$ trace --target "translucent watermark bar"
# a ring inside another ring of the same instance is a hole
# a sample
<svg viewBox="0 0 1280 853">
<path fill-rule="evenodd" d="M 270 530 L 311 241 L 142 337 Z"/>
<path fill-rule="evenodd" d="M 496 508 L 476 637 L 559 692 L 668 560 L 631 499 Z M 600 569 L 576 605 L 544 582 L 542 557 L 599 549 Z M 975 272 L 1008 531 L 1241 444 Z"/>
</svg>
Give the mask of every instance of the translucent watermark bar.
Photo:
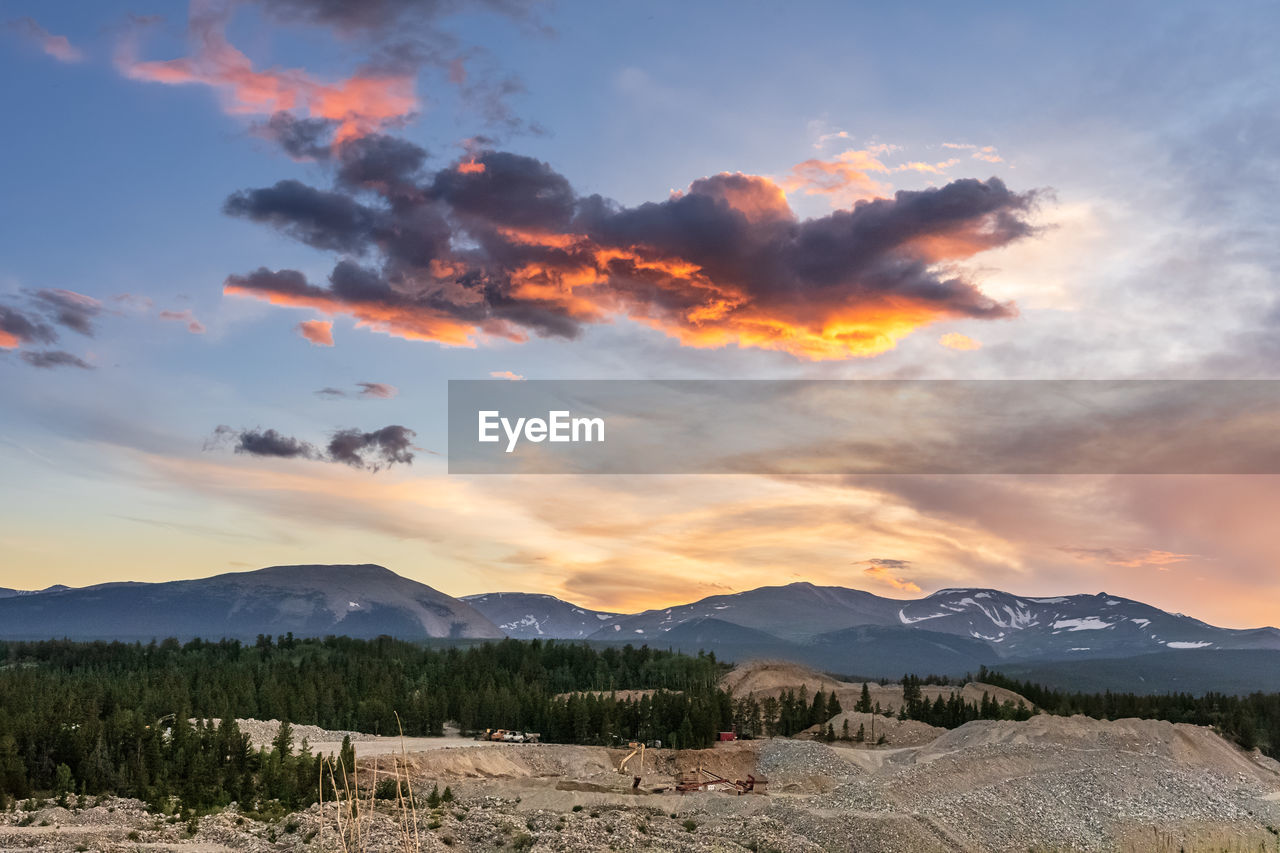
<svg viewBox="0 0 1280 853">
<path fill-rule="evenodd" d="M 448 393 L 449 472 L 459 474 L 1280 474 L 1280 380 L 584 380 L 544 381 L 453 380 Z"/>
</svg>

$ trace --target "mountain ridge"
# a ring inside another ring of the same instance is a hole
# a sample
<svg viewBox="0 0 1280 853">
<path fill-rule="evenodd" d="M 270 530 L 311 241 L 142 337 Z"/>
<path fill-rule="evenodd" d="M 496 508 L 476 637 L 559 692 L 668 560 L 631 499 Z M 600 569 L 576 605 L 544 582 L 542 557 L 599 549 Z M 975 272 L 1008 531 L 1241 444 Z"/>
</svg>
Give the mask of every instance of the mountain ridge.
<svg viewBox="0 0 1280 853">
<path fill-rule="evenodd" d="M 709 619 L 763 632 L 787 643 L 809 645 L 824 635 L 858 627 L 903 627 L 983 641 L 991 648 L 995 660 L 1070 659 L 1129 656 L 1170 650 L 1211 649 L 1280 649 L 1280 630 L 1270 627 L 1243 629 L 1220 628 L 1182 614 L 1170 613 L 1142 602 L 1106 593 L 1047 596 L 1020 596 L 993 588 L 946 587 L 916 599 L 891 599 L 861 590 L 798 582 L 706 597 L 693 602 L 616 616 L 589 637 L 596 642 L 661 642 L 670 631 L 691 621 Z M 524 596 L 534 596 L 545 607 L 547 595 L 506 592 L 501 595 L 508 622 Z M 577 638 L 578 634 L 559 636 L 554 622 L 539 620 L 540 637 Z M 489 602 L 484 594 L 467 597 L 484 613 Z M 586 609 L 553 597 L 567 608 Z"/>
<path fill-rule="evenodd" d="M 255 638 L 259 634 L 318 636 L 338 634 L 361 638 L 390 635 L 409 640 L 541 639 L 668 647 L 691 653 L 712 652 L 729 661 L 768 658 L 789 660 L 829 671 L 872 678 L 897 677 L 904 673 L 961 675 L 983 666 L 1066 672 L 1095 660 L 1112 673 L 1123 672 L 1123 661 L 1147 657 L 1160 684 L 1181 684 L 1179 657 L 1198 651 L 1257 653 L 1222 656 L 1230 666 L 1258 671 L 1258 661 L 1274 657 L 1280 672 L 1280 631 L 1275 628 L 1228 629 L 1105 592 L 1059 596 L 1021 596 L 989 588 L 948 587 L 914 599 L 891 599 L 862 590 L 800 582 L 758 588 L 630 614 L 595 610 L 543 593 L 498 592 L 454 598 L 378 565 L 286 565 L 164 583 L 112 582 L 79 588 L 51 587 L 38 591 L 0 592 L 0 639 L 49 639 Z M 1197 668 L 1196 683 L 1208 683 L 1203 656 L 1185 664 Z"/>
<path fill-rule="evenodd" d="M 297 637 L 342 634 L 359 638 L 388 634 L 406 638 L 498 639 L 505 635 L 495 625 L 468 604 L 378 565 L 359 564 L 274 566 L 250 571 L 225 573 L 205 578 L 154 583 L 117 582 L 0 598 L 0 637 L 15 639 L 144 639 L 173 636 L 182 639 L 252 638 L 259 634 L 294 633 Z"/>
</svg>

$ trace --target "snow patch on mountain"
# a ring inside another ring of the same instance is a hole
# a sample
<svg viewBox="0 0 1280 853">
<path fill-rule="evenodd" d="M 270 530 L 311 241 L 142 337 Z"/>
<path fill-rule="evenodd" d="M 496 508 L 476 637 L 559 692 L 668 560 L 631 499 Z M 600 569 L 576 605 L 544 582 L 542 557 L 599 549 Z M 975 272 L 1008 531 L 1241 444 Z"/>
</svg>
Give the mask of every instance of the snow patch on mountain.
<svg viewBox="0 0 1280 853">
<path fill-rule="evenodd" d="M 1078 631 L 1085 630 L 1096 630 L 1114 627 L 1112 623 L 1108 623 L 1095 616 L 1090 616 L 1084 618 L 1059 620 L 1053 623 L 1053 629 L 1058 630 Z"/>
</svg>

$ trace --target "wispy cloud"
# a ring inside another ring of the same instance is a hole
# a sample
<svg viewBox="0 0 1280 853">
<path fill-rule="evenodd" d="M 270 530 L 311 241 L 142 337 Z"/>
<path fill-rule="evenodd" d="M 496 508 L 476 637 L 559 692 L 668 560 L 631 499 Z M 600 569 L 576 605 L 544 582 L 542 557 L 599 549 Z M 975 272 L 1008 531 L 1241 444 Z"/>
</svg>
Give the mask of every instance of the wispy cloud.
<svg viewBox="0 0 1280 853">
<path fill-rule="evenodd" d="M 88 370 L 94 367 L 82 359 L 68 352 L 59 350 L 32 351 L 28 350 L 20 353 L 22 360 L 33 367 L 45 369 L 64 367 L 74 367 Z"/>
<path fill-rule="evenodd" d="M 170 310 L 164 310 L 158 313 L 161 320 L 181 322 L 185 324 L 188 332 L 195 334 L 205 334 L 206 328 L 194 315 L 192 309 L 183 309 L 178 311 Z"/>
<path fill-rule="evenodd" d="M 994 146 L 978 146 L 974 144 L 942 142 L 944 148 L 969 151 L 971 158 L 990 163 L 1001 163 L 1005 161 L 999 154 L 997 150 Z"/>
<path fill-rule="evenodd" d="M 1167 570 L 1169 566 L 1187 561 L 1197 556 L 1192 554 L 1181 554 L 1159 549 L 1138 549 L 1132 548 L 1059 546 L 1058 550 L 1082 560 L 1097 561 L 1107 565 L 1128 568 L 1154 567 L 1161 570 Z"/>
<path fill-rule="evenodd" d="M 7 27 L 17 32 L 38 46 L 47 55 L 65 63 L 75 63 L 84 60 L 83 52 L 72 45 L 66 36 L 51 33 L 31 17 L 23 17 L 8 22 Z"/>
<path fill-rule="evenodd" d="M 960 351 L 972 351 L 980 349 L 982 345 L 981 342 L 961 333 L 952 332 L 942 335 L 939 341 L 941 345 L 947 348 Z"/>
<path fill-rule="evenodd" d="M 911 562 L 907 560 L 883 558 L 872 558 L 857 564 L 862 566 L 862 574 L 867 578 L 875 582 L 901 592 L 920 593 L 922 588 L 914 582 L 900 576 L 903 571 L 911 568 Z"/>
</svg>

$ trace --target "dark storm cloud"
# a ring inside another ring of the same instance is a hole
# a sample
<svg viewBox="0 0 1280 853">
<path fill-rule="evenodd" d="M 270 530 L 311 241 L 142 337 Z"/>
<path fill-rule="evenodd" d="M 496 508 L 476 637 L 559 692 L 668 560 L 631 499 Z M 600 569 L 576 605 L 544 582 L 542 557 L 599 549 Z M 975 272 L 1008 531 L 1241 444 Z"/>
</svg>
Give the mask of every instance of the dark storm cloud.
<svg viewBox="0 0 1280 853">
<path fill-rule="evenodd" d="M 373 432 L 362 432 L 356 429 L 341 430 L 334 435 L 328 445 L 328 452 L 331 460 L 356 467 L 377 471 L 396 463 L 411 464 L 414 457 L 412 452 L 414 432 L 402 426 L 392 425 Z"/>
<path fill-rule="evenodd" d="M 277 111 L 266 121 L 255 126 L 254 131 L 262 137 L 274 141 L 291 157 L 298 160 L 324 160 L 330 156 L 333 136 L 338 126 L 338 121 L 322 118 L 302 118 L 285 111 Z"/>
<path fill-rule="evenodd" d="M 421 169 L 426 159 L 426 151 L 417 145 L 401 139 L 381 134 L 376 134 L 351 140 L 340 147 L 338 161 L 337 180 L 340 185 L 352 188 L 381 189 L 385 192 L 393 188 L 406 188 Z"/>
<path fill-rule="evenodd" d="M 93 322 L 102 312 L 102 305 L 97 299 L 65 289 L 40 289 L 33 294 L 33 298 L 37 305 L 56 323 L 86 336 L 92 336 L 94 332 Z"/>
<path fill-rule="evenodd" d="M 22 344 L 37 343 L 53 343 L 58 337 L 52 326 L 38 319 L 33 319 L 17 309 L 0 304 L 0 348 L 12 348 Z"/>
<path fill-rule="evenodd" d="M 347 429 L 336 431 L 323 451 L 310 442 L 270 429 L 237 429 L 221 424 L 214 431 L 213 437 L 205 445 L 205 450 L 230 445 L 235 453 L 263 457 L 316 460 L 343 464 L 376 472 L 396 463 L 410 465 L 414 457 L 412 440 L 416 433 L 402 426 L 393 425 L 371 432 L 363 432 L 357 429 Z M 338 389 L 325 389 L 321 393 Z"/>
<path fill-rule="evenodd" d="M 418 28 L 430 25 L 449 15 L 478 8 L 517 18 L 525 17 L 540 4 L 526 0 L 479 0 L 473 3 L 460 0 L 364 0 L 360 2 L 345 0 L 260 0 L 259 5 L 271 15 L 284 22 L 303 22 L 330 27 L 346 33 L 385 31 L 394 27 Z"/>
<path fill-rule="evenodd" d="M 445 169 L 437 172 L 431 186 L 431 195 L 446 204 L 455 212 L 489 225 L 538 228 L 550 231 L 562 231 L 571 225 L 577 198 L 567 179 L 553 170 L 547 163 L 517 154 L 493 151 L 484 153 L 475 162 L 483 169 Z"/>
<path fill-rule="evenodd" d="M 43 351 L 22 351 L 19 356 L 28 364 L 37 368 L 49 369 L 61 367 L 75 367 L 88 370 L 94 368 L 90 364 L 68 352 L 57 350 L 47 350 Z"/>
<path fill-rule="evenodd" d="M 355 253 L 363 252 L 370 242 L 380 215 L 344 193 L 321 191 L 295 180 L 282 180 L 271 187 L 239 192 L 228 198 L 224 206 L 224 213 L 275 226 L 293 238 L 316 248 Z"/>
<path fill-rule="evenodd" d="M 273 429 L 236 430 L 221 424 L 215 431 L 215 437 L 220 440 L 227 439 L 234 440 L 234 452 L 257 456 L 284 458 L 317 458 L 319 454 L 315 447 L 308 442 L 282 434 Z"/>
<path fill-rule="evenodd" d="M 333 268 L 327 288 L 291 270 L 228 277 L 225 291 L 352 316 L 382 333 L 459 345 L 486 335 L 524 341 L 530 334 L 573 339 L 584 327 L 625 315 L 697 347 L 743 346 L 776 349 L 815 360 L 881 353 L 917 327 L 946 318 L 1005 318 L 1017 313 L 1011 304 L 996 302 L 949 268 L 948 263 L 1025 238 L 1035 194 L 1012 192 L 1001 180 L 957 180 L 944 186 L 870 201 L 814 219 L 798 219 L 778 186 L 764 177 L 728 173 L 705 178 L 665 201 L 626 208 L 597 196 L 578 196 L 564 176 L 542 161 L 506 152 L 478 151 L 430 176 L 420 174 L 425 151 L 401 140 L 376 136 L 343 145 L 336 189 L 323 191 L 292 180 L 232 195 L 226 212 L 273 226 L 308 245 L 375 260 L 362 266 L 344 258 Z"/>
</svg>

